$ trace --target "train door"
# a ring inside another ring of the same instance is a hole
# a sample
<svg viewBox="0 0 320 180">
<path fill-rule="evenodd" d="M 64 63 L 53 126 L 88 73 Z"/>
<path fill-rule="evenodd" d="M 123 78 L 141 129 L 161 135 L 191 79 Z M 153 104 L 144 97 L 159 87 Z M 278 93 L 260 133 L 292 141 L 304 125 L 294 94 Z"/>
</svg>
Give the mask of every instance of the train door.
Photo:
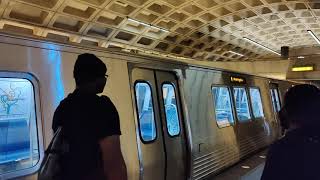
<svg viewBox="0 0 320 180">
<path fill-rule="evenodd" d="M 161 126 L 161 122 L 158 103 L 157 87 L 153 70 L 142 69 L 134 68 L 131 73 L 131 86 L 134 93 L 133 95 L 135 103 L 136 110 L 135 112 L 136 122 L 138 126 L 136 130 L 139 137 L 137 139 L 139 156 L 140 172 L 140 176 L 143 179 L 164 180 L 165 176 L 165 155 L 162 132 L 160 128 Z"/>
<path fill-rule="evenodd" d="M 131 84 L 136 110 L 135 112 L 137 125 L 138 145 L 141 175 L 142 179 L 152 179 L 156 180 L 173 179 L 185 179 L 186 171 L 185 173 L 186 149 L 185 140 L 182 123 L 182 115 L 180 111 L 180 105 L 176 78 L 173 74 L 166 72 L 152 70 L 150 69 L 134 68 L 131 72 Z"/>
<path fill-rule="evenodd" d="M 181 111 L 179 95 L 179 90 L 176 76 L 172 73 L 160 71 L 155 71 L 156 76 L 158 97 L 160 103 L 161 111 L 162 128 L 165 148 L 166 156 L 166 180 L 177 179 L 186 179 L 186 146 L 185 135 L 183 127 L 182 115 Z"/>
</svg>

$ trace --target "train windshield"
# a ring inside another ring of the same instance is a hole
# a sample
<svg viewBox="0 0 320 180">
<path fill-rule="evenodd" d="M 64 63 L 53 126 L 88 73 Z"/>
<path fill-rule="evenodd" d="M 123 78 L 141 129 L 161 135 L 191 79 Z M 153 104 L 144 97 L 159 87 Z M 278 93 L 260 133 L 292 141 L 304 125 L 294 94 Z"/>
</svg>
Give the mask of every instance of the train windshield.
<svg viewBox="0 0 320 180">
<path fill-rule="evenodd" d="M 234 124 L 234 119 L 232 109 L 230 94 L 229 89 L 226 87 L 212 87 L 213 103 L 214 101 L 215 111 L 215 115 L 217 123 L 219 127 L 226 127 Z"/>
<path fill-rule="evenodd" d="M 240 122 L 247 121 L 251 119 L 250 111 L 249 110 L 248 99 L 247 94 L 245 88 L 240 87 L 236 87 L 235 89 L 234 87 L 234 95 L 236 110 L 238 119 Z"/>
<path fill-rule="evenodd" d="M 39 162 L 39 148 L 38 141 L 36 117 L 34 95 L 34 91 L 32 83 L 25 79 L 13 78 L 0 78 L 0 150 L 0 176 L 4 173 L 12 172 L 33 167 Z"/>
</svg>

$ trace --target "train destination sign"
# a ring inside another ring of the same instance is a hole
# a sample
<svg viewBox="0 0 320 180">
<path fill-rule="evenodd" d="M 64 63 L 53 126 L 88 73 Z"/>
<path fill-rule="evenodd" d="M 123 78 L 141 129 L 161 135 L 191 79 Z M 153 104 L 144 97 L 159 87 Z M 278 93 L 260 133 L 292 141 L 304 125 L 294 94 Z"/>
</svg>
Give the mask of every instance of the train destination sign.
<svg viewBox="0 0 320 180">
<path fill-rule="evenodd" d="M 246 79 L 241 77 L 239 77 L 231 76 L 230 79 L 231 82 L 234 83 L 245 84 L 246 83 Z"/>
</svg>

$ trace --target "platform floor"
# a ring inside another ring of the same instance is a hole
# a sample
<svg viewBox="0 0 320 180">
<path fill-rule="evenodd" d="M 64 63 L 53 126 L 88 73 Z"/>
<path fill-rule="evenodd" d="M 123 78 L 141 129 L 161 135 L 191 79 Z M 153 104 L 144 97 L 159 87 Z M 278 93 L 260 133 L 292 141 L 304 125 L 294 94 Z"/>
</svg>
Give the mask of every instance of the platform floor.
<svg viewBox="0 0 320 180">
<path fill-rule="evenodd" d="M 218 175 L 213 177 L 209 178 L 209 180 L 260 180 L 264 166 L 267 150 L 264 150 L 254 155 L 247 159 L 242 161 L 234 166 L 230 168 Z"/>
</svg>

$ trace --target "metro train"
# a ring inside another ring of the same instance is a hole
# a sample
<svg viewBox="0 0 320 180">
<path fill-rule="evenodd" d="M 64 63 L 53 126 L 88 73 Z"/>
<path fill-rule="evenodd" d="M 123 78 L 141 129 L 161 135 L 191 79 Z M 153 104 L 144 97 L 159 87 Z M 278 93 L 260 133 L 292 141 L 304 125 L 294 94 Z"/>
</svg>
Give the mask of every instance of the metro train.
<svg viewBox="0 0 320 180">
<path fill-rule="evenodd" d="M 0 112 L 0 179 L 37 179 L 37 172 L 45 150 L 52 137 L 52 117 L 55 109 L 61 100 L 74 90 L 75 84 L 73 77 L 73 66 L 78 55 L 87 52 L 95 54 L 107 64 L 109 77 L 103 94 L 109 96 L 117 108 L 120 116 L 121 130 L 121 146 L 127 167 L 129 180 L 173 180 L 188 179 L 196 180 L 203 179 L 216 174 L 238 162 L 245 157 L 269 145 L 280 135 L 279 123 L 276 115 L 280 108 L 281 100 L 286 90 L 294 84 L 293 82 L 278 80 L 222 70 L 198 64 L 197 62 L 177 61 L 167 58 L 161 58 L 133 53 L 75 45 L 69 45 L 36 39 L 1 34 L 0 39 L 0 95 L 1 99 Z"/>
</svg>

